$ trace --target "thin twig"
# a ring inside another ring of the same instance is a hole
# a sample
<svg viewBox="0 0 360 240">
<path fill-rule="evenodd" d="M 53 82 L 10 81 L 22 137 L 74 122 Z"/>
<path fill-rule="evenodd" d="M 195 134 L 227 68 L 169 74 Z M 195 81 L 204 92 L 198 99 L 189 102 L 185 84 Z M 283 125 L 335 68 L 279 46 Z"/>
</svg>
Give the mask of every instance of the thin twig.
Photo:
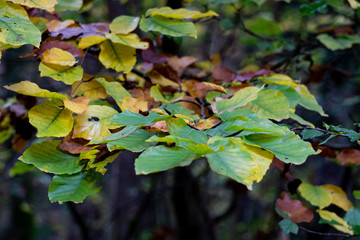
<svg viewBox="0 0 360 240">
<path fill-rule="evenodd" d="M 351 236 L 347 234 L 335 233 L 324 233 L 318 232 L 311 230 L 310 230 L 306 228 L 302 227 L 299 226 L 299 230 L 300 229 L 307 232 L 319 235 L 326 236 L 335 236 L 344 237 L 348 237 Z"/>
</svg>

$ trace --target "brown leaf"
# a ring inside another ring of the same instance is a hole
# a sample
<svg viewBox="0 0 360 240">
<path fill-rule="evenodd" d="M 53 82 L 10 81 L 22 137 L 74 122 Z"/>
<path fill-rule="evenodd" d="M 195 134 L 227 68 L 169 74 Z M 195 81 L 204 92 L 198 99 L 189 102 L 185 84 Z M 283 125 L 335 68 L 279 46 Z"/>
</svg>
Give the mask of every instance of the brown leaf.
<svg viewBox="0 0 360 240">
<path fill-rule="evenodd" d="M 279 169 L 280 171 L 284 171 L 285 166 L 284 162 L 283 162 L 277 158 L 275 157 L 274 156 L 272 163 L 271 162 L 270 167 L 273 167 Z"/>
<path fill-rule="evenodd" d="M 190 56 L 184 56 L 186 57 L 178 58 L 177 56 L 173 56 L 173 57 L 168 58 L 168 65 L 169 65 L 177 72 L 179 77 L 182 75 L 186 68 L 197 61 L 198 61 L 198 59 L 194 57 Z"/>
<path fill-rule="evenodd" d="M 28 141 L 29 140 L 24 139 L 20 134 L 15 134 L 12 141 L 12 149 L 17 152 L 19 152 L 23 151 Z"/>
<path fill-rule="evenodd" d="M 211 83 L 205 82 L 201 82 L 194 80 L 187 80 L 183 82 L 191 96 L 199 98 L 204 98 L 209 91 L 215 91 L 223 93 L 227 94 L 224 88 L 222 86 Z"/>
<path fill-rule="evenodd" d="M 59 146 L 59 149 L 66 151 L 72 154 L 79 154 L 85 151 L 92 149 L 93 146 L 85 146 L 89 141 L 84 139 L 78 138 L 71 138 L 72 133 L 69 134 L 69 135 L 64 138 L 63 139 Z"/>
<path fill-rule="evenodd" d="M 349 149 L 343 149 L 337 156 L 337 157 L 340 161 L 342 165 L 349 164 L 355 164 L 360 163 L 360 150 L 352 148 L 347 148 Z"/>
<path fill-rule="evenodd" d="M 296 223 L 307 222 L 307 223 L 311 222 L 314 216 L 314 215 L 313 211 L 305 206 L 305 204 L 298 200 L 291 200 L 287 193 L 286 192 L 282 192 L 281 194 L 281 198 L 277 199 L 276 204 L 275 204 L 279 211 L 283 212 L 289 215 L 290 218 L 292 222 Z"/>
<path fill-rule="evenodd" d="M 314 82 L 314 83 L 318 83 L 322 81 L 328 71 L 328 67 L 324 65 L 318 64 L 320 65 L 315 65 L 310 68 L 310 74 L 307 81 Z"/>
<path fill-rule="evenodd" d="M 213 69 L 212 74 L 212 75 L 214 79 L 214 83 L 219 84 L 220 84 L 223 82 L 230 82 L 234 80 L 236 76 L 236 74 L 232 71 L 229 69 L 221 67 L 217 67 Z"/>
<path fill-rule="evenodd" d="M 162 121 L 159 121 L 152 125 L 151 125 L 149 129 L 146 130 L 149 132 L 157 131 L 168 132 L 167 128 L 166 123 L 163 119 Z"/>
<path fill-rule="evenodd" d="M 176 70 L 173 69 L 170 65 L 164 64 L 154 63 L 154 70 L 156 71 L 165 77 L 175 82 L 179 82 L 180 80 L 180 79 Z"/>
</svg>

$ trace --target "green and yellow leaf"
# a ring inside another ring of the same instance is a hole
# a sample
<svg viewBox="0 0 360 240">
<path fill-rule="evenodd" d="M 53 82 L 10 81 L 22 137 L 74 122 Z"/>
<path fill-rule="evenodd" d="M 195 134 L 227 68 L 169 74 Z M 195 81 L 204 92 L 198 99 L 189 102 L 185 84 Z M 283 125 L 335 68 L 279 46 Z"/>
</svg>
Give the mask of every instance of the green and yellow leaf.
<svg viewBox="0 0 360 240">
<path fill-rule="evenodd" d="M 141 41 L 138 35 L 133 33 L 126 34 L 120 34 L 106 33 L 106 37 L 114 43 L 121 44 L 137 49 L 141 49 L 144 50 L 148 48 L 150 43 Z"/>
<path fill-rule="evenodd" d="M 320 208 L 324 208 L 328 206 L 332 203 L 332 195 L 326 189 L 321 186 L 315 186 L 311 184 L 307 183 L 301 183 L 301 184 L 298 189 L 302 197 L 303 197 L 313 205 L 318 207 Z"/>
<path fill-rule="evenodd" d="M 7 0 L 17 4 L 23 5 L 30 8 L 38 8 L 46 10 L 50 12 L 52 12 L 55 10 L 55 6 L 57 2 L 57 0 Z"/>
<path fill-rule="evenodd" d="M 192 10 L 188 10 L 184 8 L 177 9 L 173 9 L 169 7 L 163 7 L 161 8 L 156 8 L 148 9 L 145 15 L 147 17 L 160 16 L 168 18 L 181 19 L 195 19 L 209 17 L 214 17 L 218 16 L 218 14 L 211 10 L 205 13 L 200 13 L 202 12 Z"/>
<path fill-rule="evenodd" d="M 73 55 L 70 53 L 59 48 L 53 47 L 55 48 L 48 49 L 44 52 L 42 58 L 42 62 L 47 64 L 51 64 L 63 66 L 72 66 L 76 64 L 77 62 Z"/>
<path fill-rule="evenodd" d="M 38 137 L 52 136 L 55 137 L 63 137 L 69 134 L 72 129 L 74 122 L 71 111 L 67 109 L 62 106 L 62 101 L 53 99 L 55 100 L 50 101 L 46 101 L 43 103 L 38 105 L 31 108 L 28 114 L 29 116 L 29 121 L 33 126 L 37 128 L 38 131 L 36 135 Z"/>
<path fill-rule="evenodd" d="M 141 18 L 137 17 L 123 15 L 117 17 L 110 23 L 109 27 L 111 32 L 117 34 L 127 34 L 131 32 L 136 29 L 139 23 L 140 19 Z"/>
<path fill-rule="evenodd" d="M 66 66 L 50 64 L 50 65 L 49 65 L 42 62 L 39 64 L 40 77 L 50 77 L 54 79 L 55 80 L 64 82 L 66 84 L 70 85 L 77 81 L 81 80 L 83 76 L 83 70 L 81 66 L 75 66 L 77 67 L 71 66 Z"/>
<path fill-rule="evenodd" d="M 97 35 L 93 35 L 95 36 L 86 36 L 80 39 L 79 42 L 78 47 L 82 49 L 84 49 L 97 44 L 101 43 L 107 39 L 107 38 Z"/>
<path fill-rule="evenodd" d="M 346 233 L 350 235 L 353 235 L 354 233 L 351 229 L 350 225 L 342 218 L 337 215 L 336 213 L 325 210 L 322 210 L 318 209 L 317 211 L 319 214 L 322 220 L 329 223 L 332 226 L 338 230 L 342 232 Z"/>
<path fill-rule="evenodd" d="M 88 97 L 77 97 L 72 100 L 66 99 L 64 99 L 64 106 L 68 109 L 75 113 L 79 114 L 83 114 L 89 106 L 90 100 Z"/>
</svg>

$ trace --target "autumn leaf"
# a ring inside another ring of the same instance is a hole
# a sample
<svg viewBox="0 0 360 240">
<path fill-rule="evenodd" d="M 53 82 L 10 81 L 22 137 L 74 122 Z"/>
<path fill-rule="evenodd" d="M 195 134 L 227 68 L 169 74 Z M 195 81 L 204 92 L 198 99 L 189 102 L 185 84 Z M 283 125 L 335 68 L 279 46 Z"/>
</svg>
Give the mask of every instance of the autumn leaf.
<svg viewBox="0 0 360 240">
<path fill-rule="evenodd" d="M 328 184 L 324 185 L 322 185 L 322 189 L 323 188 L 331 194 L 332 198 L 332 204 L 333 204 L 345 210 L 345 211 L 349 211 L 352 206 L 352 204 L 347 197 L 345 192 L 339 187 L 334 185 Z"/>
<path fill-rule="evenodd" d="M 352 148 L 347 148 L 349 149 L 344 149 L 340 151 L 340 152 L 336 157 L 341 161 L 339 162 L 343 165 L 348 164 L 356 164 L 360 162 L 360 150 Z"/>
<path fill-rule="evenodd" d="M 55 4 L 58 2 L 55 0 L 8 0 L 14 3 L 19 4 L 26 6 L 30 8 L 37 8 L 44 9 L 50 12 L 53 12 L 55 9 Z"/>
<path fill-rule="evenodd" d="M 77 62 L 73 55 L 70 53 L 59 48 L 54 47 L 54 48 L 49 49 L 44 52 L 42 58 L 42 62 L 49 64 L 59 65 L 64 66 L 72 66 L 77 63 Z"/>
<path fill-rule="evenodd" d="M 311 222 L 314 217 L 314 213 L 311 209 L 307 208 L 305 204 L 298 200 L 291 200 L 289 196 L 286 192 L 282 192 L 281 194 L 281 198 L 277 199 L 275 205 L 278 210 L 287 214 L 290 218 L 292 222 L 296 223 L 307 222 L 307 223 Z"/>
<path fill-rule="evenodd" d="M 68 109 L 75 113 L 80 114 L 84 113 L 84 112 L 89 106 L 90 99 L 87 97 L 78 97 L 72 100 L 66 99 L 64 99 L 64 106 Z"/>
</svg>

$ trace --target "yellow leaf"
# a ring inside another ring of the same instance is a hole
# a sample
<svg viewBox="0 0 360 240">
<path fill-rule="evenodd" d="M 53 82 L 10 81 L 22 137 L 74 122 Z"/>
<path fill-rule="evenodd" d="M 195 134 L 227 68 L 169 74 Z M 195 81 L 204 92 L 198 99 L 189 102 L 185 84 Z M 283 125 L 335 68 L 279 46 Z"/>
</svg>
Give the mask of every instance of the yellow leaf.
<svg viewBox="0 0 360 240">
<path fill-rule="evenodd" d="M 334 185 L 328 184 L 320 186 L 322 187 L 327 191 L 329 192 L 332 197 L 332 204 L 333 204 L 345 210 L 345 211 L 349 211 L 352 206 L 352 204 L 348 199 L 345 192 L 339 187 Z"/>
<path fill-rule="evenodd" d="M 50 12 L 52 12 L 55 10 L 55 6 L 57 2 L 57 0 L 8 0 L 6 1 L 10 1 L 14 3 L 26 6 L 30 8 L 37 8 L 44 9 Z"/>
<path fill-rule="evenodd" d="M 64 99 L 64 106 L 68 109 L 75 113 L 80 114 L 84 113 L 84 112 L 89 106 L 90 99 L 87 97 L 79 97 L 72 100 L 66 99 Z"/>
<path fill-rule="evenodd" d="M 148 102 L 145 101 L 141 99 L 137 98 L 130 98 L 123 100 L 120 106 L 121 110 L 123 111 L 128 110 L 135 113 L 139 113 L 139 109 L 140 110 L 144 112 L 144 111 L 148 111 Z"/>
<path fill-rule="evenodd" d="M 351 7 L 351 8 L 356 9 L 360 7 L 360 3 L 358 1 L 354 0 L 347 0 Z"/>
<path fill-rule="evenodd" d="M 340 217 L 336 214 L 332 212 L 326 210 L 322 210 L 318 209 L 317 211 L 322 219 L 329 222 L 335 222 L 337 223 L 329 224 L 338 230 L 345 233 L 352 235 L 354 234 L 354 233 L 349 225 L 344 219 Z"/>
<path fill-rule="evenodd" d="M 82 49 L 88 48 L 89 47 L 100 43 L 106 40 L 106 38 L 102 36 L 96 35 L 92 36 L 86 36 L 80 39 L 78 47 Z"/>
<path fill-rule="evenodd" d="M 108 164 L 113 162 L 118 156 L 121 152 L 119 152 L 112 155 L 111 155 L 105 159 L 101 161 L 96 162 L 94 163 L 95 158 L 88 163 L 86 169 L 86 170 L 90 169 L 95 168 L 95 171 L 101 173 L 103 176 L 107 171 L 107 169 L 105 168 Z"/>
<path fill-rule="evenodd" d="M 104 41 L 100 46 L 101 50 L 99 55 L 99 59 L 102 64 L 107 68 L 110 68 L 115 70 L 118 72 L 130 72 L 134 66 L 136 62 L 136 49 L 131 47 L 126 46 L 121 44 L 113 43 L 110 41 Z"/>
<path fill-rule="evenodd" d="M 150 43 L 141 41 L 138 35 L 133 33 L 127 34 L 114 34 L 106 33 L 106 37 L 112 41 L 114 43 L 122 44 L 133 48 L 145 50 L 146 49 L 149 47 L 149 44 Z"/>
<path fill-rule="evenodd" d="M 109 127 L 110 129 L 110 121 L 115 114 L 118 113 L 115 109 L 107 106 L 94 105 L 90 105 L 87 109 L 82 115 L 78 115 L 76 119 L 73 134 L 73 138 L 82 138 L 90 140 L 101 140 L 110 135 Z"/>
<path fill-rule="evenodd" d="M 55 92 L 51 92 L 47 90 L 39 88 L 38 85 L 29 81 L 24 81 L 17 83 L 10 86 L 4 86 L 4 88 L 14 91 L 21 94 L 30 96 L 48 98 L 55 98 L 60 99 L 62 100 L 66 98 L 66 96 Z"/>
<path fill-rule="evenodd" d="M 29 19 L 29 17 L 25 9 L 21 6 L 20 5 L 9 2 L 5 2 L 3 6 L 3 4 L 1 4 L 0 8 L 2 8 L 2 14 L 7 17 L 18 17 L 22 18 Z"/>
<path fill-rule="evenodd" d="M 266 77 L 261 78 L 263 82 L 273 84 L 289 86 L 294 87 L 298 87 L 299 85 L 292 79 L 286 75 L 280 74 L 273 74 L 273 75 Z"/>
<path fill-rule="evenodd" d="M 196 11 L 188 10 L 184 8 L 177 9 L 173 9 L 169 7 L 164 7 L 160 8 L 154 8 L 150 9 L 145 13 L 146 17 L 158 16 L 167 17 L 165 18 L 185 19 L 194 19 L 207 17 L 211 17 L 218 16 L 218 14 L 211 10 L 205 13 L 200 13 L 202 12 Z"/>
<path fill-rule="evenodd" d="M 72 91 L 75 91 L 75 94 L 78 95 L 82 95 L 87 97 L 91 99 L 103 99 L 107 97 L 108 95 L 106 92 L 105 88 L 98 82 L 97 81 L 81 82 L 81 84 L 79 86 L 80 81 L 76 82 L 72 85 Z M 75 90 L 76 87 L 76 92 Z"/>
<path fill-rule="evenodd" d="M 53 137 L 61 137 L 65 136 L 69 134 L 73 126 L 74 121 L 72 116 L 72 112 L 62 106 L 62 102 L 57 99 L 53 99 L 55 100 L 47 101 L 32 108 L 31 108 L 28 114 L 29 118 L 29 122 L 35 127 L 36 127 L 38 131 L 36 135 L 38 137 L 52 136 Z"/>
<path fill-rule="evenodd" d="M 46 64 L 42 62 L 39 65 L 39 69 L 41 77 L 45 76 L 53 78 L 55 80 L 64 82 L 64 83 L 69 85 L 81 80 L 83 76 L 83 70 L 81 66 L 65 66 L 50 64 Z"/>
<path fill-rule="evenodd" d="M 44 52 L 42 58 L 42 62 L 49 64 L 59 65 L 64 66 L 72 66 L 77 63 L 77 62 L 73 55 L 70 53 L 59 48 L 51 48 L 50 50 L 48 49 Z"/>
<path fill-rule="evenodd" d="M 161 86 L 172 86 L 176 87 L 180 86 L 176 82 L 172 81 L 156 71 L 152 71 L 148 76 L 153 84 L 159 84 Z"/>
</svg>

